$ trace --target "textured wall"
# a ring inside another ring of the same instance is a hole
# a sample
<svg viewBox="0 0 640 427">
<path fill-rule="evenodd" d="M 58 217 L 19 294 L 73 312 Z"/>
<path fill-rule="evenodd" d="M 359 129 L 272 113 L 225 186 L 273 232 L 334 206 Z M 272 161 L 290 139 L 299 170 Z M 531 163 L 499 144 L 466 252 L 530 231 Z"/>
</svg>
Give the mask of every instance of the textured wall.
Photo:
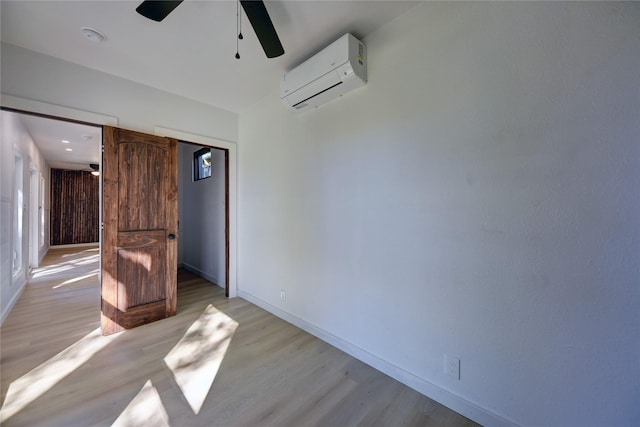
<svg viewBox="0 0 640 427">
<path fill-rule="evenodd" d="M 50 245 L 76 244 L 98 242 L 99 236 L 99 178 L 85 171 L 75 171 L 56 169 L 51 169 L 51 234 Z"/>
</svg>

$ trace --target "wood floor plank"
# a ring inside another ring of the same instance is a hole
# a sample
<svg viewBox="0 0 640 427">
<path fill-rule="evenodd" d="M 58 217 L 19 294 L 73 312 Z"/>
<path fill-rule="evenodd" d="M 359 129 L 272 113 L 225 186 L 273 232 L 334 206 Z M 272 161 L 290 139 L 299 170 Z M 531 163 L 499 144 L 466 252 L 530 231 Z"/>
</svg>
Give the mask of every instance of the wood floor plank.
<svg viewBox="0 0 640 427">
<path fill-rule="evenodd" d="M 240 298 L 226 299 L 222 289 L 186 271 L 179 271 L 177 316 L 107 337 L 99 335 L 99 289 L 97 248 L 51 249 L 1 328 L 0 373 L 2 407 L 0 417 L 3 426 L 81 426 L 140 425 L 205 426 L 431 426 L 472 427 L 476 424 L 290 324 Z M 188 350 L 178 364 L 169 363 L 169 355 L 184 345 Z M 203 383 L 192 389 L 183 377 Z M 223 358 L 214 359 L 221 349 L 226 349 Z M 208 376 L 214 379 L 208 385 L 204 378 Z M 201 319 L 216 319 L 216 324 Z"/>
</svg>

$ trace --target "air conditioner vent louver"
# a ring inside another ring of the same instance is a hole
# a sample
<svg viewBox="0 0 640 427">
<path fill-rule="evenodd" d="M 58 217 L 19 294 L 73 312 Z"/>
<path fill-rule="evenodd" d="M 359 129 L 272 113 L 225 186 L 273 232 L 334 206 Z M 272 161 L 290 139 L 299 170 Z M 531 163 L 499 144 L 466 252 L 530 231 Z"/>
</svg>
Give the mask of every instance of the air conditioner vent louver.
<svg viewBox="0 0 640 427">
<path fill-rule="evenodd" d="M 366 68 L 366 47 L 351 34 L 346 34 L 295 68 L 284 75 L 281 84 L 281 98 L 288 107 L 298 111 L 305 111 L 321 105 L 341 96 L 346 93 L 365 85 L 367 81 Z"/>
<path fill-rule="evenodd" d="M 341 81 L 317 93 L 312 95 L 305 99 L 293 105 L 293 107 L 298 108 L 302 108 L 301 104 L 305 103 L 305 102 L 330 90 L 343 83 Z M 305 106 L 308 104 L 304 104 Z"/>
</svg>

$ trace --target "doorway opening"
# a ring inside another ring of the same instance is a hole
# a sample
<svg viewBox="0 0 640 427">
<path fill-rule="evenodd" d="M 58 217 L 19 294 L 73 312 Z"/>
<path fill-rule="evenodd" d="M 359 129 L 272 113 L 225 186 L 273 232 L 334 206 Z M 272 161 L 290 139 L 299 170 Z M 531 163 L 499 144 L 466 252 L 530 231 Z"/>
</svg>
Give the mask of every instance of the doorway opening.
<svg viewBox="0 0 640 427">
<path fill-rule="evenodd" d="M 178 266 L 183 268 L 225 289 L 225 296 L 229 297 L 229 184 L 228 168 L 229 156 L 228 150 L 180 140 L 178 147 L 178 231 L 181 238 L 178 243 Z"/>
<path fill-rule="evenodd" d="M 155 135 L 177 138 L 169 133 L 179 133 L 188 140 L 192 135 L 196 142 L 183 142 L 180 137 L 181 145 L 203 147 L 210 146 L 215 158 L 215 163 L 221 160 L 224 167 L 218 166 L 218 171 L 222 173 L 222 179 L 218 176 L 217 181 L 225 183 L 222 192 L 218 191 L 217 196 L 223 195 L 216 206 L 222 211 L 222 221 L 224 225 L 221 233 L 219 226 L 216 230 L 216 239 L 222 241 L 222 247 L 216 251 L 224 256 L 216 258 L 218 274 L 210 275 L 206 268 L 199 269 L 199 275 L 225 289 L 225 296 L 232 297 L 237 295 L 236 283 L 235 236 L 235 193 L 236 189 L 235 166 L 230 167 L 230 162 L 235 162 L 235 144 L 223 141 L 156 127 Z M 31 210 L 25 213 L 25 220 L 37 225 L 38 233 L 28 238 L 25 250 L 25 258 L 31 260 L 30 248 L 40 249 L 40 260 L 44 251 L 50 247 L 51 225 L 50 211 L 51 175 L 50 173 L 36 174 L 30 178 L 25 175 L 25 185 L 38 190 L 30 192 L 33 197 L 31 204 L 37 210 L 34 214 Z M 74 115 L 72 110 L 69 118 L 64 117 L 69 111 L 58 114 L 56 106 L 51 106 L 52 113 L 48 112 L 47 104 L 38 103 L 35 112 L 3 106 L 2 110 L 27 116 L 57 121 L 61 123 L 86 125 L 97 128 L 101 134 L 100 145 L 104 126 L 114 124 L 111 117 L 104 116 L 104 123 L 94 123 L 83 120 L 87 113 L 79 111 Z M 98 179 L 100 183 L 100 223 L 102 223 L 102 173 Z M 199 267 L 194 262 L 187 262 L 187 267 Z M 102 270 L 102 248 L 100 248 L 100 270 Z M 97 161 L 101 173 L 102 171 L 102 158 Z M 184 212 L 190 208 L 182 204 L 180 210 Z M 190 176 L 191 169 L 186 169 L 184 174 Z M 184 240 L 181 236 L 179 242 L 184 248 Z M 102 247 L 102 235 L 100 231 L 99 243 Z M 181 220 L 181 229 L 185 224 L 185 220 Z M 209 199 L 202 193 L 202 200 Z M 202 212 L 203 218 L 206 214 L 206 208 Z M 95 310 L 100 311 L 99 304 Z M 222 145 L 217 149 L 215 145 Z M 28 175 L 29 169 L 24 173 Z"/>
</svg>

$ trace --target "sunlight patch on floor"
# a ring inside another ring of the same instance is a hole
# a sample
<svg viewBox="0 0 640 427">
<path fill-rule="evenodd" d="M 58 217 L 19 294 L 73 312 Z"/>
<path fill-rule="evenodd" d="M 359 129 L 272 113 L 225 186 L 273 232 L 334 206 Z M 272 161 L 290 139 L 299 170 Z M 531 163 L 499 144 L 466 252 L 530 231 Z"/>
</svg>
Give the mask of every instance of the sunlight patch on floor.
<svg viewBox="0 0 640 427">
<path fill-rule="evenodd" d="M 99 248 L 100 247 L 93 247 L 89 249 L 88 249 L 78 252 L 73 251 L 72 253 L 66 254 L 61 255 L 60 258 L 75 257 L 79 256 L 77 255 L 89 252 L 98 252 Z M 54 251 L 58 249 L 54 247 L 49 248 Z M 98 245 L 98 243 L 95 244 Z"/>
<path fill-rule="evenodd" d="M 99 261 L 100 257 L 99 255 L 90 255 L 92 256 L 87 256 L 74 261 L 71 261 L 71 264 L 78 265 L 86 265 L 94 263 Z"/>
<path fill-rule="evenodd" d="M 95 276 L 97 279 L 97 277 L 99 270 L 95 270 L 91 272 L 91 273 L 77 277 L 72 278 L 64 281 L 59 284 L 53 286 L 53 289 L 56 289 L 66 285 L 68 285 L 85 279 L 90 278 Z"/>
<path fill-rule="evenodd" d="M 89 255 L 63 262 L 60 262 L 52 265 L 40 267 L 34 270 L 32 277 L 32 279 L 40 279 L 45 277 L 70 271 L 71 270 L 78 266 L 90 265 L 99 262 L 100 254 Z"/>
<path fill-rule="evenodd" d="M 33 279 L 38 279 L 47 276 L 51 275 L 65 272 L 73 269 L 73 266 L 67 265 L 57 265 L 52 267 L 48 267 L 42 268 L 35 270 L 32 276 Z"/>
<path fill-rule="evenodd" d="M 112 427 L 142 427 L 147 426 L 162 427 L 169 426 L 169 419 L 158 392 L 149 379 L 140 391 L 129 404 L 112 425 Z"/>
<path fill-rule="evenodd" d="M 67 376 L 77 369 L 112 341 L 118 335 L 112 335 L 104 338 L 99 327 L 75 343 L 24 375 L 11 383 L 8 389 L 4 403 L 0 409 L 0 423 L 4 422 L 48 391 Z"/>
<path fill-rule="evenodd" d="M 234 334 L 238 326 L 237 322 L 209 304 L 202 314 L 189 328 L 181 339 L 164 359 L 165 364 L 172 372 L 175 380 L 192 409 L 194 414 L 198 414 L 208 394 Z"/>
</svg>

